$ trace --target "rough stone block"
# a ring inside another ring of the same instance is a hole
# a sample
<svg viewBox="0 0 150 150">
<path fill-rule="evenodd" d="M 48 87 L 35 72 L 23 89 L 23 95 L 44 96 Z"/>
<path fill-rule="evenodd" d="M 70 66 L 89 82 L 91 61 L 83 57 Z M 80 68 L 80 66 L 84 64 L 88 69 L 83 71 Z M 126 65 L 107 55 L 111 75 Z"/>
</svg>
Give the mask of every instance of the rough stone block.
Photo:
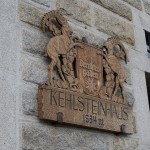
<svg viewBox="0 0 150 150">
<path fill-rule="evenodd" d="M 18 31 L 16 31 L 17 29 L 15 24 L 10 22 L 11 21 L 1 19 L 0 22 L 1 27 L 0 28 L 0 36 L 1 34 L 0 41 L 0 68 L 2 68 L 6 70 L 14 73 L 15 74 L 17 69 L 16 68 L 17 64 L 18 48 L 16 43 L 18 40 L 17 36 L 19 36 Z"/>
<path fill-rule="evenodd" d="M 126 81 L 128 85 L 132 85 L 131 73 L 130 70 L 129 66 L 124 66 L 125 71 L 126 75 Z"/>
<path fill-rule="evenodd" d="M 135 42 L 134 37 L 134 32 L 133 25 L 129 23 L 128 22 L 118 18 L 113 15 L 107 13 L 100 9 L 95 8 L 94 11 L 94 16 L 95 22 L 94 24 L 97 29 L 112 36 L 113 36 L 117 35 L 120 39 L 132 45 L 134 45 Z"/>
<path fill-rule="evenodd" d="M 50 0 L 31 0 L 34 1 L 40 4 L 50 7 Z"/>
<path fill-rule="evenodd" d="M 136 113 L 136 121 L 138 134 L 140 131 L 140 143 L 141 143 L 146 146 L 146 145 L 149 146 L 150 141 L 149 137 L 150 129 L 150 122 L 148 118 L 150 117 L 149 110 L 148 98 L 147 94 L 147 90 L 145 76 L 145 72 L 140 69 L 136 68 L 132 69 L 133 83 L 135 99 Z M 140 58 L 139 57 L 140 63 L 137 64 L 141 64 L 142 62 Z M 150 149 L 146 149 L 146 147 L 145 146 L 145 150 L 148 150 Z M 149 65 L 150 67 L 150 64 L 148 64 Z M 142 149 L 141 147 L 140 150 Z"/>
<path fill-rule="evenodd" d="M 0 149 L 3 150 L 15 150 L 16 148 L 16 138 L 17 140 L 16 131 L 16 111 L 17 93 L 17 76 L 15 75 L 10 74 L 10 72 L 5 70 L 1 68 L 0 71 L 0 88 L 1 86 L 0 95 Z"/>
<path fill-rule="evenodd" d="M 150 15 L 150 1 L 148 0 L 143 0 L 145 11 L 146 13 Z"/>
<path fill-rule="evenodd" d="M 0 3 L 0 14 L 1 20 L 6 19 L 7 19 L 12 22 L 15 22 L 16 20 L 16 15 L 14 14 L 16 14 L 15 10 L 16 12 L 17 1 L 11 0 L 1 0 Z"/>
<path fill-rule="evenodd" d="M 124 60 L 120 59 L 120 61 L 123 67 L 124 67 L 126 78 L 126 84 L 131 85 L 132 85 L 131 71 L 131 65 L 130 60 L 126 63 Z M 128 49 L 126 49 L 127 53 L 127 56 L 128 54 Z M 128 57 L 129 57 L 130 56 L 128 56 Z"/>
<path fill-rule="evenodd" d="M 133 89 L 128 89 L 130 88 L 125 87 L 125 95 L 127 102 L 128 105 L 132 107 L 134 105 L 135 99 L 133 93 L 134 95 Z"/>
<path fill-rule="evenodd" d="M 86 29 L 79 27 L 75 25 L 71 24 L 71 26 L 73 29 L 73 36 L 76 36 L 80 38 L 81 39 L 84 37 L 86 37 L 89 44 L 99 47 L 102 47 L 104 43 L 105 40 L 104 39 L 103 35 L 100 35 L 100 33 L 94 33 L 91 31 L 87 29 L 89 28 Z"/>
<path fill-rule="evenodd" d="M 135 27 L 135 41 L 136 41 L 135 45 L 135 49 L 141 52 L 142 53 L 148 54 L 147 53 L 147 48 L 146 41 L 145 32 L 142 27 Z M 145 21 L 143 19 L 143 25 Z M 149 22 L 148 25 L 150 25 Z M 145 26 L 144 29 L 146 29 Z M 146 17 L 145 19 L 147 20 Z"/>
<path fill-rule="evenodd" d="M 30 115 L 37 116 L 37 105 L 38 101 L 37 103 L 38 97 L 38 85 L 30 83 L 25 83 L 27 84 L 23 84 L 20 91 L 21 91 L 22 99 L 22 110 L 25 115 Z"/>
<path fill-rule="evenodd" d="M 23 50 L 24 50 L 31 53 L 36 54 L 38 54 L 43 55 L 47 44 L 49 40 L 50 37 L 51 36 L 44 33 L 41 32 L 43 31 L 35 30 L 23 30 Z"/>
<path fill-rule="evenodd" d="M 150 68 L 149 65 L 150 67 L 150 62 L 148 56 L 143 53 L 139 52 L 140 51 L 130 50 L 129 52 L 130 62 L 133 67 L 143 71 L 150 72 Z"/>
<path fill-rule="evenodd" d="M 150 146 L 148 145 L 142 145 L 141 148 L 141 150 L 150 150 Z"/>
<path fill-rule="evenodd" d="M 49 61 L 48 60 L 41 57 L 39 58 L 37 58 L 23 54 L 22 57 L 21 62 L 21 66 L 20 70 L 22 73 L 22 79 L 29 82 L 38 83 L 36 84 L 40 83 L 42 84 L 46 82 L 48 77 L 47 78 L 47 73 Z"/>
<path fill-rule="evenodd" d="M 142 7 L 141 0 L 122 0 L 128 3 L 134 7 L 140 10 L 142 10 Z"/>
<path fill-rule="evenodd" d="M 84 129 L 72 128 L 71 127 L 69 128 L 65 126 L 61 127 L 52 126 L 48 123 L 47 125 L 27 124 L 23 124 L 22 131 L 22 147 L 23 149 L 46 150 L 92 150 L 90 149 L 97 150 L 108 150 L 110 146 L 110 140 L 108 136 L 102 133 L 101 134 L 97 134 L 97 131 L 89 131 Z"/>
<path fill-rule="evenodd" d="M 125 71 L 125 75 L 126 75 L 126 84 L 128 84 L 128 85 L 132 85 L 132 77 L 131 77 L 131 63 L 130 63 L 130 60 L 126 63 L 124 60 L 120 59 L 120 62 L 124 68 Z M 130 50 L 126 48 L 127 54 L 128 55 L 128 51 Z M 129 57 L 129 56 L 128 56 Z"/>
<path fill-rule="evenodd" d="M 132 20 L 132 15 L 131 8 L 127 5 L 122 2 L 123 1 L 115 0 L 110 0 L 112 1 L 108 0 L 90 0 L 106 8 L 115 13 L 116 13 L 121 16 L 124 17 L 129 20 Z"/>
<path fill-rule="evenodd" d="M 125 137 L 119 138 L 121 137 L 115 137 L 113 141 L 113 150 L 139 150 L 139 143 L 138 139 L 128 138 L 130 137 Z"/>
<path fill-rule="evenodd" d="M 57 0 L 56 5 L 57 9 L 60 9 L 62 13 L 66 15 L 71 17 L 72 18 L 84 23 L 84 24 L 91 25 L 91 18 L 92 20 L 91 13 L 91 8 L 89 4 L 87 2 L 79 0 Z"/>
<path fill-rule="evenodd" d="M 32 25 L 34 25 L 40 27 L 41 25 L 41 20 L 43 16 L 47 11 L 48 13 L 48 10 L 41 9 L 31 5 L 32 4 L 27 3 L 23 1 L 19 1 L 19 7 L 18 11 L 19 11 L 18 13 L 21 21 L 23 21 Z"/>
</svg>

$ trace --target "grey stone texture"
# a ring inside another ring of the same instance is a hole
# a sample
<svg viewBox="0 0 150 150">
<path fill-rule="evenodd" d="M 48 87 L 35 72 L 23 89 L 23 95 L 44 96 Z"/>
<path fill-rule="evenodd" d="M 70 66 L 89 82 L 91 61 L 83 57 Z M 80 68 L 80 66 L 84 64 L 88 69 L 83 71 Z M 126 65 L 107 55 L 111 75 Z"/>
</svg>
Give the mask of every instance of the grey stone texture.
<svg viewBox="0 0 150 150">
<path fill-rule="evenodd" d="M 97 47 L 102 47 L 104 43 L 105 39 L 104 41 L 104 36 L 101 35 L 97 32 L 93 32 L 93 31 L 88 28 L 90 27 L 86 27 L 86 29 L 72 24 L 70 24 L 73 30 L 73 36 L 76 36 L 80 38 L 81 40 L 83 37 L 87 37 L 86 38 L 89 44 L 91 44 Z"/>
<path fill-rule="evenodd" d="M 16 1 L 12 0 L 1 0 L 0 3 L 0 15 L 1 21 L 3 16 L 6 20 L 6 18 L 11 21 L 14 22 L 15 22 L 16 18 L 16 13 L 17 15 L 16 8 Z"/>
<path fill-rule="evenodd" d="M 113 150 L 139 150 L 139 139 L 135 139 L 126 137 L 123 137 L 119 138 L 121 137 L 116 137 L 115 139 L 114 137 L 113 144 Z"/>
<path fill-rule="evenodd" d="M 131 85 L 132 85 L 132 81 L 131 72 L 131 65 L 130 58 L 127 63 L 123 60 L 121 59 L 120 58 L 120 62 L 123 66 L 125 71 L 126 79 L 126 84 Z M 127 52 L 131 50 L 129 49 L 131 48 L 127 47 L 126 46 L 127 56 L 129 59 L 129 54 L 128 56 L 129 52 Z"/>
<path fill-rule="evenodd" d="M 16 130 L 18 130 L 16 126 L 16 113 L 17 89 L 17 85 L 16 83 L 17 79 L 16 75 L 9 74 L 11 73 L 1 68 L 0 71 L 0 88 L 1 86 L 0 95 L 0 149 L 5 150 L 10 150 L 8 149 L 16 150 L 16 145 L 17 139 Z"/>
<path fill-rule="evenodd" d="M 150 15 L 150 1 L 148 0 L 143 0 L 145 12 Z"/>
<path fill-rule="evenodd" d="M 135 98 L 134 97 L 134 93 L 133 89 L 132 89 L 125 85 L 124 92 L 125 90 L 125 97 L 128 105 L 132 107 L 134 106 Z"/>
<path fill-rule="evenodd" d="M 74 19 L 78 20 L 78 21 L 90 26 L 91 26 L 91 18 L 92 20 L 91 11 L 91 7 L 89 3 L 85 1 L 77 0 L 57 0 L 56 3 L 56 8 L 61 10 L 62 13 L 71 17 Z"/>
<path fill-rule="evenodd" d="M 140 149 L 144 149 L 145 146 L 145 150 L 148 150 L 147 147 L 150 146 L 149 142 L 150 138 L 149 134 L 150 132 L 150 127 L 149 116 L 150 118 L 149 109 L 148 100 L 146 84 L 145 77 L 145 72 L 136 68 L 135 67 L 132 71 L 133 80 L 133 84 L 134 92 L 135 102 L 134 107 L 135 107 L 137 111 L 136 112 L 136 120 L 137 130 L 140 140 L 140 144 L 141 144 L 143 148 Z"/>
<path fill-rule="evenodd" d="M 20 91 L 22 98 L 22 110 L 20 110 L 24 112 L 22 113 L 26 115 L 37 116 L 37 109 L 38 105 L 37 107 L 38 93 L 38 85 L 32 83 L 26 82 L 23 84 L 22 85 Z"/>
<path fill-rule="evenodd" d="M 47 73 L 49 61 L 46 59 L 42 57 L 36 58 L 29 55 L 25 53 L 23 53 L 21 57 L 22 57 L 21 60 L 21 65 L 20 70 L 22 73 L 22 78 L 24 81 L 31 82 L 37 84 L 42 84 L 46 82 L 47 80 Z"/>
<path fill-rule="evenodd" d="M 141 148 L 141 150 L 149 150 L 150 148 L 150 146 L 146 145 L 142 145 Z"/>
<path fill-rule="evenodd" d="M 18 45 L 20 44 L 18 39 L 20 38 L 19 31 L 19 29 L 16 23 L 16 8 L 17 4 L 16 1 L 12 0 L 1 0 L 0 3 L 0 56 L 0 149 L 3 150 L 16 150 L 17 148 L 17 140 L 18 136 L 17 131 L 19 131 L 17 127 L 17 118 L 18 116 L 16 115 L 18 103 L 18 93 L 17 89 L 18 85 L 18 74 L 17 76 L 18 68 L 18 52 L 19 54 Z M 19 38 L 16 37 L 18 36 Z"/>
<path fill-rule="evenodd" d="M 31 0 L 33 1 L 46 6 L 49 7 L 50 7 L 50 0 Z"/>
<path fill-rule="evenodd" d="M 111 134 L 109 135 L 102 133 L 98 134 L 98 132 L 96 131 L 92 131 L 81 128 L 76 128 L 64 126 L 53 126 L 49 124 L 45 124 L 41 122 L 41 125 L 30 123 L 23 123 L 22 128 L 22 143 L 23 141 L 22 149 L 27 150 L 31 149 L 34 150 L 92 150 L 109 150 L 111 138 Z"/>
<path fill-rule="evenodd" d="M 19 11 L 18 13 L 21 21 L 23 21 L 32 25 L 34 25 L 40 27 L 41 25 L 41 20 L 44 14 L 44 13 L 48 12 L 48 10 L 40 8 L 38 8 L 35 6 L 34 6 L 27 2 L 23 1 L 19 1 L 18 11 Z"/>
<path fill-rule="evenodd" d="M 130 56 L 130 60 L 132 67 L 133 67 L 140 70 L 150 72 L 150 68 L 149 65 L 150 67 L 150 62 L 148 56 L 140 52 L 134 50 L 130 50 L 129 52 Z"/>
<path fill-rule="evenodd" d="M 116 13 L 121 16 L 124 17 L 129 20 L 132 20 L 132 15 L 131 8 L 127 5 L 122 2 L 123 1 L 117 0 L 110 0 L 112 1 L 108 0 L 90 0 L 102 6 L 115 13 Z"/>
<path fill-rule="evenodd" d="M 135 13 L 134 15 L 135 20 L 134 21 L 138 27 L 136 30 L 136 41 L 140 44 L 136 44 L 136 50 L 139 50 L 137 51 L 131 51 L 132 53 L 131 55 L 133 56 L 132 63 L 134 67 L 132 70 L 133 85 L 134 91 L 135 103 L 134 107 L 137 111 L 136 112 L 136 120 L 137 132 L 140 139 L 140 150 L 149 150 L 150 148 L 150 123 L 149 103 L 149 99 L 148 99 L 146 82 L 145 77 L 145 71 L 148 72 L 150 72 L 150 60 L 147 55 L 147 47 L 146 43 L 144 30 L 150 31 L 150 16 L 145 13 Z"/>
<path fill-rule="evenodd" d="M 142 10 L 142 5 L 141 0 L 122 0 L 128 3 L 134 7 L 140 10 Z"/>
<path fill-rule="evenodd" d="M 134 45 L 135 41 L 134 40 L 134 34 L 133 25 L 122 19 L 114 15 L 113 15 L 107 11 L 100 8 L 96 8 L 91 4 L 87 2 L 79 0 L 69 1 L 71 0 L 57 0 L 56 7 L 61 10 L 62 13 L 66 15 L 70 18 L 70 17 L 74 19 L 87 25 L 91 26 L 91 25 L 102 32 L 103 32 L 112 36 L 118 35 L 120 38 L 121 39 L 128 43 L 132 45 Z"/>
<path fill-rule="evenodd" d="M 17 26 L 13 21 L 12 23 L 9 19 L 3 18 L 0 21 L 1 26 L 0 31 L 1 35 L 0 40 L 0 68 L 4 68 L 5 70 L 9 71 L 14 74 L 16 74 L 17 70 L 16 68 L 17 64 L 17 57 L 16 50 L 17 46 L 16 42 L 18 41 L 17 36 L 20 36 L 19 33 L 19 31 L 17 31 Z M 16 36 L 14 36 L 15 34 Z"/>
<path fill-rule="evenodd" d="M 24 50 L 33 54 L 43 55 L 46 47 L 46 45 L 48 42 L 51 36 L 44 33 L 41 33 L 43 32 L 37 29 L 32 28 L 30 29 L 25 29 L 21 32 L 23 32 L 22 36 L 23 38 L 23 50 Z"/>
<path fill-rule="evenodd" d="M 144 32 L 143 28 L 139 27 L 135 27 L 135 39 L 141 39 L 139 40 L 134 40 L 136 41 L 135 48 L 136 50 L 142 53 L 147 55 L 147 48 L 145 34 L 145 30 Z"/>
<path fill-rule="evenodd" d="M 108 14 L 100 9 L 96 9 L 95 7 L 94 12 L 95 24 L 94 24 L 97 29 L 112 36 L 116 36 L 116 35 L 122 40 L 132 45 L 134 45 L 135 42 L 134 37 L 134 32 L 133 25 L 123 20 L 118 18 L 111 14 Z"/>
<path fill-rule="evenodd" d="M 126 75 L 126 82 L 128 85 L 132 85 L 131 73 L 129 65 L 128 67 L 124 66 L 125 71 Z"/>
</svg>

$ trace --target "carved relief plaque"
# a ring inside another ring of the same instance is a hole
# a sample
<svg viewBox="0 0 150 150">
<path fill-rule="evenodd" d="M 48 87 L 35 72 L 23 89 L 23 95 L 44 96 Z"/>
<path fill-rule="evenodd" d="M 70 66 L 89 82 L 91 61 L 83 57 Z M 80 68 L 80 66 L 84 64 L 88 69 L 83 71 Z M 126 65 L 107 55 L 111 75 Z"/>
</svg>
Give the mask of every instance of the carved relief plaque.
<svg viewBox="0 0 150 150">
<path fill-rule="evenodd" d="M 64 123 L 86 127 L 95 128 L 115 132 L 129 133 L 133 133 L 132 112 L 132 106 L 129 106 L 125 94 L 123 85 L 126 79 L 124 69 L 120 61 L 121 58 L 126 62 L 128 61 L 127 54 L 125 48 L 119 39 L 116 37 L 109 38 L 100 49 L 86 43 L 85 44 L 85 40 L 81 39 L 72 36 L 72 30 L 67 21 L 58 11 L 52 11 L 43 15 L 42 23 L 42 27 L 43 31 L 52 31 L 53 37 L 49 41 L 46 47 L 45 52 L 45 56 L 49 58 L 50 62 L 48 66 L 48 79 L 46 83 L 39 86 L 38 97 L 38 115 L 40 119 L 50 120 L 54 122 Z"/>
</svg>

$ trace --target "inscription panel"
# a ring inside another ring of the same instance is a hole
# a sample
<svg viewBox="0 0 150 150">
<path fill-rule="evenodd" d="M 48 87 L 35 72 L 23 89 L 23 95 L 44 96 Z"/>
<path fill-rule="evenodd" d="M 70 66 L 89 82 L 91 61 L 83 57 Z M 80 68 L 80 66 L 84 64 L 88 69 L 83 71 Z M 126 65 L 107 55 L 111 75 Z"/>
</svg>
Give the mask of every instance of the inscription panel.
<svg viewBox="0 0 150 150">
<path fill-rule="evenodd" d="M 114 102 L 109 100 L 102 99 L 82 94 L 77 94 L 76 92 L 72 92 L 67 90 L 59 89 L 51 87 L 45 86 L 40 86 L 39 89 L 39 98 L 38 103 L 39 107 L 39 118 L 51 120 L 51 121 L 62 122 L 70 124 L 82 126 L 95 128 L 104 130 L 108 130 L 116 132 L 133 133 L 132 116 L 132 108 L 123 104 Z"/>
</svg>

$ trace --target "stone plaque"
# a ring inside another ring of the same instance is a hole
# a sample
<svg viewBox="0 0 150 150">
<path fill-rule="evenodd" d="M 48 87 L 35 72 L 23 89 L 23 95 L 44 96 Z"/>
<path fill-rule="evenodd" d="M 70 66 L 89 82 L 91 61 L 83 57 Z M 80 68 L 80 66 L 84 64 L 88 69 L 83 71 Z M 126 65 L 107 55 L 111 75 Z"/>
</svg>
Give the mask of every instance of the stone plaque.
<svg viewBox="0 0 150 150">
<path fill-rule="evenodd" d="M 55 122 L 64 123 L 81 126 L 100 129 L 115 132 L 129 133 L 133 133 L 132 114 L 132 106 L 129 105 L 125 95 L 124 89 L 123 85 L 126 79 L 124 69 L 120 62 L 120 59 L 124 59 L 126 63 L 128 60 L 126 51 L 123 45 L 117 37 L 113 37 L 108 39 L 104 44 L 103 48 L 98 48 L 88 44 L 86 38 L 79 39 L 78 37 L 72 37 L 72 30 L 67 21 L 58 11 L 52 11 L 45 14 L 42 20 L 42 27 L 43 31 L 50 30 L 53 34 L 53 36 L 48 43 L 45 51 L 45 55 L 50 59 L 50 63 L 48 66 L 48 81 L 43 85 L 39 85 L 38 98 L 38 114 L 40 119 L 50 120 Z"/>
</svg>

